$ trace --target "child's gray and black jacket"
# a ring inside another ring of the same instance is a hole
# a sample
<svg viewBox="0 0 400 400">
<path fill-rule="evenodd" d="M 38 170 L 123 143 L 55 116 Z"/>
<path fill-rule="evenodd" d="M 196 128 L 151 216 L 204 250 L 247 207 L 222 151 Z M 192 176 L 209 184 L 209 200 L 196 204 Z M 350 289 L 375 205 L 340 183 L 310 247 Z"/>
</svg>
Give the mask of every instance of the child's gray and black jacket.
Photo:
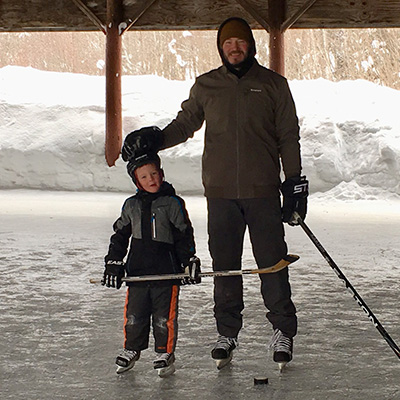
<svg viewBox="0 0 400 400">
<path fill-rule="evenodd" d="M 187 212 L 183 199 L 177 196 L 172 185 L 167 182 L 163 182 L 160 189 L 157 193 L 149 193 L 141 190 L 135 195 L 127 199 L 123 206 L 121 214 L 112 227 L 115 233 L 111 236 L 108 254 L 106 255 L 105 260 L 123 260 L 126 255 L 130 241 L 129 253 L 125 265 L 127 276 L 133 276 L 177 273 L 182 272 L 182 266 L 187 265 L 189 260 L 195 253 L 195 245 L 192 225 Z M 177 281 L 158 281 L 158 284 L 176 285 Z"/>
</svg>

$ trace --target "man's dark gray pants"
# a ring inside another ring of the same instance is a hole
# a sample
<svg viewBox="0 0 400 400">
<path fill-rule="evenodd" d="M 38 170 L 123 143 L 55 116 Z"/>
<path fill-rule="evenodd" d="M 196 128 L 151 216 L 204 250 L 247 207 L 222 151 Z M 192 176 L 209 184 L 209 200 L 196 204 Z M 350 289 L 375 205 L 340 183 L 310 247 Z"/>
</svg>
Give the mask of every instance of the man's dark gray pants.
<svg viewBox="0 0 400 400">
<path fill-rule="evenodd" d="M 284 237 L 284 231 L 281 217 L 280 198 L 241 199 L 237 200 L 208 198 L 208 222 L 209 248 L 215 271 L 224 270 L 240 270 L 245 230 L 248 227 L 254 257 L 259 268 L 271 267 L 287 254 L 287 247 Z M 274 329 L 279 329 L 289 337 L 295 336 L 297 332 L 297 323 L 296 310 L 291 298 L 291 290 L 288 273 L 288 267 L 276 273 L 259 275 L 261 280 L 261 292 L 265 305 L 268 310 L 267 317 Z M 237 337 L 242 326 L 242 311 L 244 307 L 243 296 L 243 283 L 241 275 L 232 277 L 220 277 L 214 279 L 214 314 L 219 334 L 228 337 Z"/>
</svg>

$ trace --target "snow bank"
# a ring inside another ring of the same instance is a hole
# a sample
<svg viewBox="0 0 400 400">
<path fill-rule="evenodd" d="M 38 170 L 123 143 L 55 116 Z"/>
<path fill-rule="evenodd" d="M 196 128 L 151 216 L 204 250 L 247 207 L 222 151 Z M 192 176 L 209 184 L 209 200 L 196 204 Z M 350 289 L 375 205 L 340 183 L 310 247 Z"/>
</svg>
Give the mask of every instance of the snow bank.
<svg viewBox="0 0 400 400">
<path fill-rule="evenodd" d="M 105 116 L 104 110 L 105 78 L 75 74 L 38 71 L 31 68 L 4 67 L 0 72 L 0 189 L 31 188 L 45 190 L 102 191 L 131 192 L 133 186 L 125 171 L 125 162 L 118 160 L 115 167 L 109 168 L 104 158 Z M 335 83 L 321 79 L 312 81 L 290 81 L 300 121 L 302 141 L 303 168 L 311 183 L 311 191 L 324 193 L 328 196 L 340 198 L 371 198 L 400 195 L 400 122 L 396 114 L 400 108 L 400 92 L 364 81 L 347 81 Z M 171 81 L 155 76 L 125 76 L 122 83 L 123 97 L 123 126 L 124 134 L 144 126 L 156 125 L 162 128 L 176 115 L 182 101 L 187 98 L 192 81 Z M 204 129 L 196 133 L 194 139 L 161 153 L 166 175 L 180 193 L 202 193 L 201 178 L 201 159 Z"/>
</svg>

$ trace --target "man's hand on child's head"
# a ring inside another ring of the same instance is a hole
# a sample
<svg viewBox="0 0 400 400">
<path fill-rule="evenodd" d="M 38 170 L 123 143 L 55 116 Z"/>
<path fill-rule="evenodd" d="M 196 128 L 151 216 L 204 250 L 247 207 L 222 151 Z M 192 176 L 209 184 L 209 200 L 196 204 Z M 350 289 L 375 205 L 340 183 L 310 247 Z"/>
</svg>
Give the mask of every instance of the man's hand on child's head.
<svg viewBox="0 0 400 400">
<path fill-rule="evenodd" d="M 147 153 L 151 152 L 155 153 L 159 151 L 163 141 L 163 135 L 161 131 L 158 127 L 154 126 L 146 127 L 134 131 L 128 134 L 126 137 L 121 151 L 122 159 L 127 162 L 134 158 Z"/>
</svg>

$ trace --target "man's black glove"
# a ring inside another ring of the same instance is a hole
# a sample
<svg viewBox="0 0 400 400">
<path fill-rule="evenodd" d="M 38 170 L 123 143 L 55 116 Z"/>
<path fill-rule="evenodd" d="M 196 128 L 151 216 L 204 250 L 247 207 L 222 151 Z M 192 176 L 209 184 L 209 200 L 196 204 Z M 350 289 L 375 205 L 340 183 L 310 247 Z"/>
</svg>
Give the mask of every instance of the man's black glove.
<svg viewBox="0 0 400 400">
<path fill-rule="evenodd" d="M 194 256 L 189 259 L 189 260 L 185 268 L 184 272 L 189 275 L 188 277 L 181 280 L 181 285 L 196 284 L 201 283 L 201 277 L 198 275 L 202 272 L 200 267 L 201 263 L 199 258 L 195 256 Z"/>
<path fill-rule="evenodd" d="M 296 212 L 298 213 L 302 220 L 304 220 L 306 216 L 307 210 L 308 185 L 308 181 L 305 176 L 299 176 L 290 178 L 284 181 L 282 185 L 281 190 L 283 197 L 282 220 L 290 225 L 299 225 L 293 214 Z"/>
<path fill-rule="evenodd" d="M 104 275 L 102 285 L 106 285 L 107 287 L 111 287 L 115 288 L 120 289 L 122 284 L 122 279 L 125 275 L 125 267 L 123 261 L 107 260 L 105 266 Z"/>
<path fill-rule="evenodd" d="M 149 152 L 156 153 L 161 147 L 163 143 L 163 135 L 160 129 L 155 126 L 150 126 L 152 127 L 147 127 L 136 130 L 128 134 L 126 137 L 121 151 L 122 159 L 126 162 L 132 159 Z"/>
</svg>

